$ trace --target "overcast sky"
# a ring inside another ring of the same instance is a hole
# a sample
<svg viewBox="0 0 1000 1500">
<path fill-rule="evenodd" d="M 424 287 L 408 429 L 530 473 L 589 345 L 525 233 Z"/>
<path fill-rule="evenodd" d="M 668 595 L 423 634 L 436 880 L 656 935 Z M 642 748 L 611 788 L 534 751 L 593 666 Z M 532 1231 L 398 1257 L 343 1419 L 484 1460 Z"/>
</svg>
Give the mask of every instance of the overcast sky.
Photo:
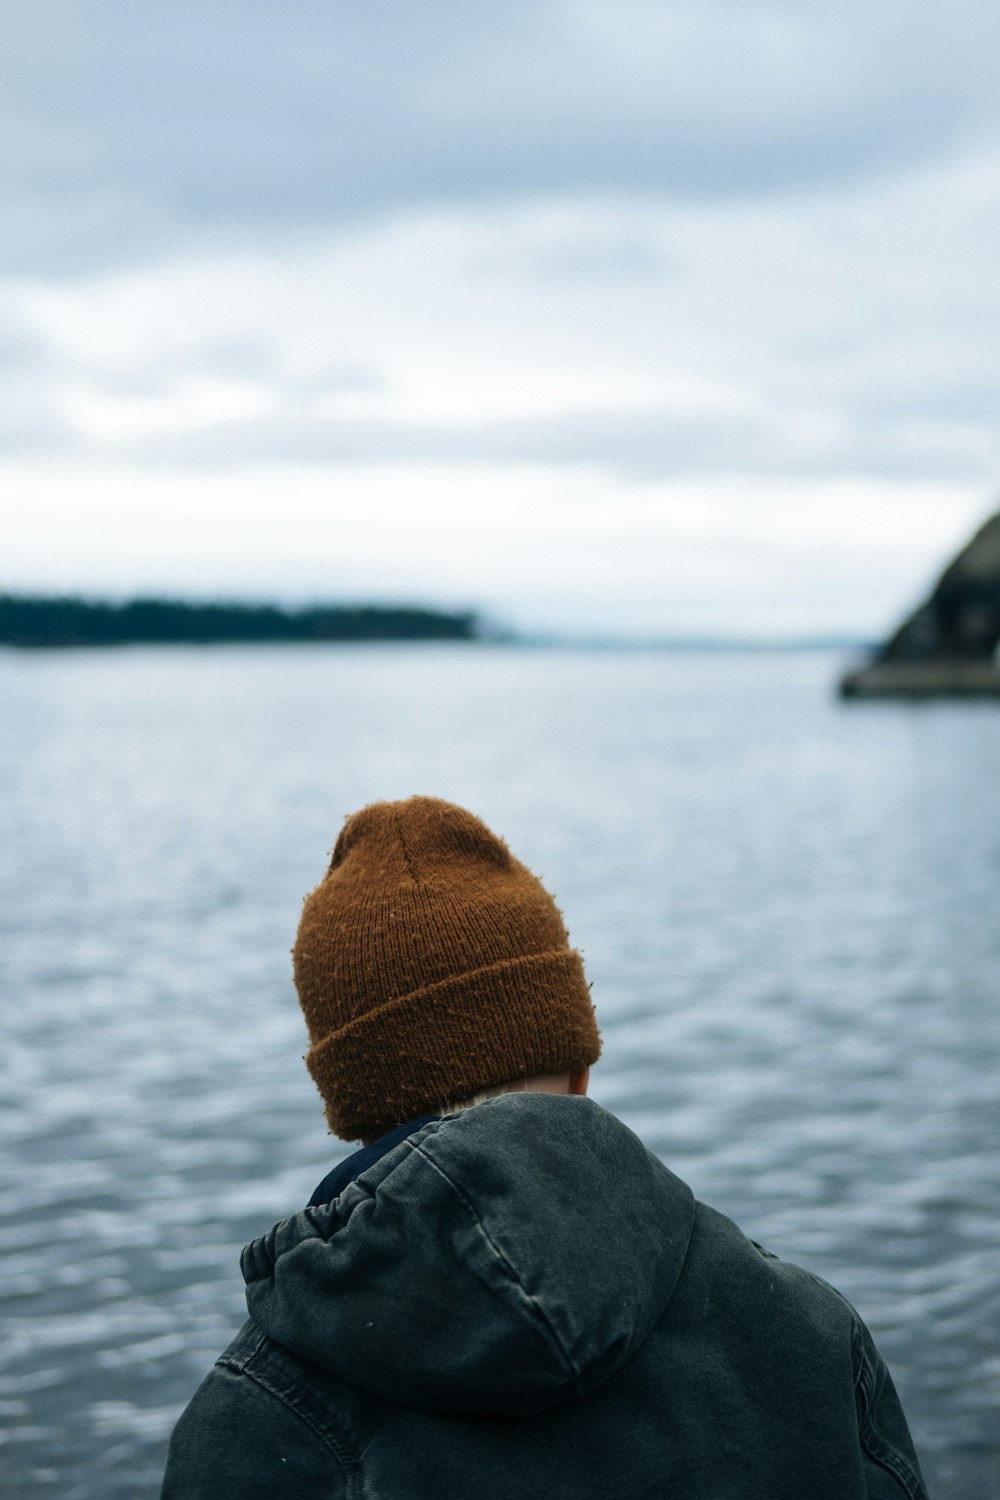
<svg viewBox="0 0 1000 1500">
<path fill-rule="evenodd" d="M 691 0 L 507 0 L 487 6 L 460 0 L 147 0 L 0 0 L 0 587 L 284 598 L 390 598 L 475 606 L 516 625 L 630 633 L 880 633 L 909 605 L 1000 495 L 1000 10 L 993 0 Z"/>
</svg>

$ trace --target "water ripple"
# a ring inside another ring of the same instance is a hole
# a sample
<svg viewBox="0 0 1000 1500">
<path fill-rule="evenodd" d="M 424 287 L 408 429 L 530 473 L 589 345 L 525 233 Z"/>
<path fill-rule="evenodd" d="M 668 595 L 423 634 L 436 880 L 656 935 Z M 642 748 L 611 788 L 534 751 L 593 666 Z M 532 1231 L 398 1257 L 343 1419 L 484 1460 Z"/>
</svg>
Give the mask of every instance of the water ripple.
<svg viewBox="0 0 1000 1500">
<path fill-rule="evenodd" d="M 290 982 L 288 951 L 304 892 L 317 881 L 344 813 L 374 798 L 428 790 L 474 806 L 556 890 L 588 964 L 606 1043 L 593 1086 L 693 1187 L 768 1246 L 829 1278 L 861 1308 L 892 1366 L 935 1492 L 965 1497 L 999 1495 L 1000 1182 L 995 1164 L 1000 948 L 1000 714 L 983 705 L 841 708 L 828 694 L 836 664 L 824 656 L 744 657 L 292 648 L 0 657 L 0 997 L 5 1021 L 0 1073 L 8 1108 L 0 1120 L 0 1402 L 6 1486 L 22 1500 L 156 1496 L 166 1439 L 178 1412 L 244 1315 L 238 1248 L 301 1203 L 343 1148 L 328 1139 L 301 1056 L 306 1042 Z"/>
</svg>

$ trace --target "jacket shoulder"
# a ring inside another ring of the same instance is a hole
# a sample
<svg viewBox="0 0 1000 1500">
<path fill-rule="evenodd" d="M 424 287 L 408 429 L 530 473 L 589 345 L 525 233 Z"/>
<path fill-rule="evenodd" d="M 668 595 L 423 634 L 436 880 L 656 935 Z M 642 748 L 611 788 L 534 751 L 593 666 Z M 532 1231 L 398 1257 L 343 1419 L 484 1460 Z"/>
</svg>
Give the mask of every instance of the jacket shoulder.
<svg viewBox="0 0 1000 1500">
<path fill-rule="evenodd" d="M 844 1295 L 817 1274 L 780 1258 L 745 1236 L 730 1219 L 699 1202 L 688 1264 L 672 1313 L 684 1320 L 695 1320 L 703 1338 L 711 1339 L 710 1329 L 723 1342 L 727 1358 L 740 1363 L 740 1350 L 755 1385 L 763 1378 L 770 1381 L 776 1407 L 789 1413 L 800 1433 L 814 1433 L 819 1447 L 838 1434 L 844 1457 L 852 1446 L 858 1467 L 856 1492 L 869 1500 L 926 1500 L 926 1491 L 906 1419 L 888 1369 L 859 1313 Z"/>
<path fill-rule="evenodd" d="M 350 1500 L 359 1470 L 359 1453 L 351 1432 L 299 1367 L 301 1363 L 248 1320 L 203 1381 L 177 1423 L 170 1442 L 161 1500 L 271 1500 L 277 1495 L 295 1500 L 320 1494 L 333 1500 Z"/>
<path fill-rule="evenodd" d="M 905 1495 L 910 1500 L 926 1500 L 926 1490 L 915 1450 L 903 1410 L 889 1371 L 863 1321 L 854 1313 L 852 1349 L 860 1439 L 864 1451 L 869 1497 Z"/>
</svg>

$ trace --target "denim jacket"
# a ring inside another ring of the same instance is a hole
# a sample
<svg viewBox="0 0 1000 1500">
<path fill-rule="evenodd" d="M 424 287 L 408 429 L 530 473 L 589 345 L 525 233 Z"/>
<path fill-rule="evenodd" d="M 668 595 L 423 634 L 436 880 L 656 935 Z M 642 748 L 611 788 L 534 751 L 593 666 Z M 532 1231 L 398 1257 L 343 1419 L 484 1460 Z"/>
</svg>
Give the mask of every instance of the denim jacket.
<svg viewBox="0 0 1000 1500">
<path fill-rule="evenodd" d="M 855 1310 L 825 1282 L 764 1252 L 665 1168 L 620 1121 L 588 1099 L 527 1093 L 507 1096 L 424 1125 L 365 1169 L 334 1201 L 297 1212 L 242 1252 L 250 1318 L 194 1396 L 172 1437 L 162 1500 L 440 1500 L 670 1496 L 685 1500 L 913 1500 L 927 1496 L 903 1413 L 884 1363 Z"/>
</svg>

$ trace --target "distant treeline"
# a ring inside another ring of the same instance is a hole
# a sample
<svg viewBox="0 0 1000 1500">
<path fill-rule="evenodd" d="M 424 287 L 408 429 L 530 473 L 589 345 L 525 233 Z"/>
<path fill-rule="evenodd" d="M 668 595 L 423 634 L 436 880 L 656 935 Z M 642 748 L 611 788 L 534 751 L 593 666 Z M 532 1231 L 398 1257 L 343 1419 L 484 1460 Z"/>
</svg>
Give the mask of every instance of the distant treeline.
<svg viewBox="0 0 1000 1500">
<path fill-rule="evenodd" d="M 471 640 L 477 637 L 477 618 L 473 612 L 449 612 L 415 607 L 371 605 L 331 605 L 288 610 L 272 605 L 180 602 L 154 598 L 140 598 L 120 603 L 87 600 L 74 597 L 0 596 L 0 644 L 21 647 L 113 646 L 127 644 L 265 642 L 345 642 Z"/>
</svg>

